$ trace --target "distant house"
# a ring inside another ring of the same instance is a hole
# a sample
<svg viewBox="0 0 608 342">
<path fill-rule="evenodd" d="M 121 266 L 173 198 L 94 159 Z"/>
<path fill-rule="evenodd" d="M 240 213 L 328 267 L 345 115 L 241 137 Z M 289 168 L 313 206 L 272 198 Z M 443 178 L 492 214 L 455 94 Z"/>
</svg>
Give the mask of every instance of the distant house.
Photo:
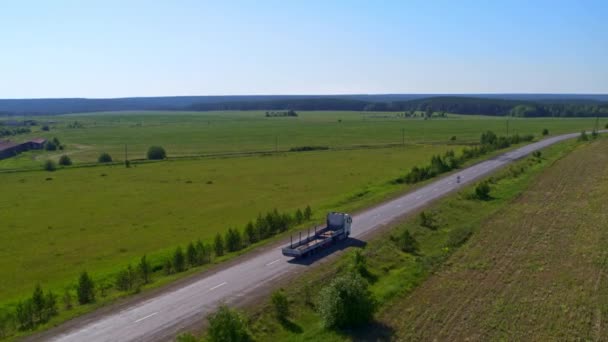
<svg viewBox="0 0 608 342">
<path fill-rule="evenodd" d="M 12 142 L 8 140 L 0 141 L 0 160 L 12 157 L 22 152 L 35 149 L 43 149 L 45 144 L 47 140 L 43 138 L 37 138 L 22 143 L 18 143 Z"/>
</svg>

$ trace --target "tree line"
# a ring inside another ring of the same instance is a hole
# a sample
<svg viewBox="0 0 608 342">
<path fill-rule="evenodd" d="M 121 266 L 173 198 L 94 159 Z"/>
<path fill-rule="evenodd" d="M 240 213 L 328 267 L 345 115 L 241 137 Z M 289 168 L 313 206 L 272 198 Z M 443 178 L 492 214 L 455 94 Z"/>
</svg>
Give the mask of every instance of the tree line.
<svg viewBox="0 0 608 342">
<path fill-rule="evenodd" d="M 299 115 L 293 110 L 288 110 L 286 111 L 266 111 L 265 113 L 265 117 L 296 117 Z"/>
<path fill-rule="evenodd" d="M 28 127 L 24 127 L 10 128 L 0 127 L 0 137 L 12 136 L 16 135 L 23 134 L 31 133 L 31 129 Z"/>
<path fill-rule="evenodd" d="M 411 184 L 426 180 L 434 177 L 440 174 L 459 168 L 465 162 L 496 150 L 507 148 L 514 144 L 532 141 L 535 137 L 532 135 L 514 135 L 506 137 L 504 136 L 498 136 L 491 130 L 481 134 L 479 146 L 464 148 L 461 155 L 457 157 L 453 150 L 449 150 L 443 155 L 432 155 L 429 165 L 421 167 L 415 166 L 405 175 L 396 179 L 395 183 L 403 184 L 401 183 Z"/>
</svg>

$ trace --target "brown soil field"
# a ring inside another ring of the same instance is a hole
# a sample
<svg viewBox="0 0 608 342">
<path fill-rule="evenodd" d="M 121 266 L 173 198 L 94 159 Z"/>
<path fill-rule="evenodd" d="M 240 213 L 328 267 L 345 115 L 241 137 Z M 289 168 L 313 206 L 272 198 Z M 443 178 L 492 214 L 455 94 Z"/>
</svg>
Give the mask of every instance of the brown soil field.
<svg viewBox="0 0 608 342">
<path fill-rule="evenodd" d="M 444 266 L 407 297 L 399 299 L 380 315 L 380 321 L 393 329 L 397 340 L 478 341 L 509 340 L 543 341 L 556 340 L 608 340 L 608 275 L 606 271 L 608 248 L 608 140 L 602 139 L 580 147 L 551 166 L 521 195 L 511 204 L 488 219 L 470 241 L 451 256 Z"/>
</svg>

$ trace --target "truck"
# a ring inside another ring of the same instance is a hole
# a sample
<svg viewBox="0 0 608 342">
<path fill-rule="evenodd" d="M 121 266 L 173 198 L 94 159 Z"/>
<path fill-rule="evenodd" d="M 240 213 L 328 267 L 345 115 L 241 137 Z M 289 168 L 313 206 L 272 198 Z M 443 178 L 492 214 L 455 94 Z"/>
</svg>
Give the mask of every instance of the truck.
<svg viewBox="0 0 608 342">
<path fill-rule="evenodd" d="M 282 249 L 282 255 L 296 258 L 303 257 L 313 254 L 319 250 L 333 244 L 338 241 L 345 240 L 350 235 L 351 229 L 352 219 L 349 214 L 337 212 L 331 212 L 327 214 L 325 227 L 320 229 L 315 228 L 312 236 L 309 229 L 306 237 L 302 239 L 302 233 L 300 232 L 298 240 L 294 242 L 293 235 L 291 238 L 290 244 Z"/>
</svg>

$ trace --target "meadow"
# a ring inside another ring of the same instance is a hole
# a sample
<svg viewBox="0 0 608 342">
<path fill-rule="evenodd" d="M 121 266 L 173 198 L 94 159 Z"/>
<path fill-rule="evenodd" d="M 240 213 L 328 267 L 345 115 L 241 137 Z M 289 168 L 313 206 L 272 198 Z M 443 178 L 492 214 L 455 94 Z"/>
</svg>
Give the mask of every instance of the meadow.
<svg viewBox="0 0 608 342">
<path fill-rule="evenodd" d="M 313 208 L 315 219 L 320 220 L 328 210 L 352 211 L 368 206 L 408 189 L 390 182 L 414 166 L 426 165 L 432 155 L 451 150 L 458 152 L 466 145 L 477 143 L 482 132 L 489 130 L 505 135 L 507 121 L 503 118 L 450 115 L 446 118 L 426 120 L 398 118 L 395 113 L 325 112 L 301 112 L 297 118 L 266 118 L 262 111 L 238 112 L 170 113 L 165 112 L 80 114 L 35 118 L 50 125 L 50 131 L 37 131 L 15 138 L 56 137 L 66 146 L 64 152 L 33 151 L 0 161 L 0 180 L 2 195 L 0 199 L 0 267 L 3 276 L 0 282 L 0 309 L 30 294 L 36 283 L 59 293 L 73 284 L 81 271 L 88 270 L 95 278 L 112 279 L 116 272 L 146 253 L 157 263 L 179 246 L 200 238 L 206 242 L 231 227 L 241 228 L 260 213 L 276 208 L 282 212 L 292 212 L 307 205 Z M 594 128 L 595 119 L 509 119 L 509 133 L 540 135 L 544 127 L 554 134 Z M 143 159 L 149 145 L 162 145 L 170 158 L 161 162 L 134 163 L 130 169 L 121 165 L 126 144 L 130 160 Z M 45 159 L 56 159 L 63 154 L 69 155 L 76 165 L 51 172 L 42 171 L 40 166 Z M 109 152 L 119 163 L 111 165 L 94 165 L 100 152 Z M 330 150 L 306 152 L 287 152 L 290 148 L 299 146 L 328 146 Z M 269 153 L 230 155 L 235 152 L 265 152 Z"/>
<path fill-rule="evenodd" d="M 46 158 L 58 159 L 61 154 L 68 154 L 75 163 L 85 163 L 96 162 L 100 153 L 109 152 L 115 160 L 124 160 L 126 145 L 129 159 L 143 159 L 149 146 L 160 145 L 165 148 L 169 157 L 260 151 L 285 151 L 297 146 L 326 146 L 332 148 L 345 148 L 407 143 L 412 144 L 468 144 L 478 142 L 479 136 L 484 130 L 492 130 L 501 135 L 512 134 L 533 134 L 538 136 L 545 127 L 551 135 L 594 128 L 595 118 L 555 119 L 551 118 L 509 119 L 492 117 L 455 115 L 429 120 L 396 117 L 397 113 L 344 112 L 300 112 L 298 117 L 265 117 L 263 111 L 237 111 L 233 112 L 165 112 L 77 114 L 34 118 L 44 122 L 50 121 L 50 132 L 37 131 L 17 138 L 22 140 L 31 137 L 56 137 L 66 146 L 66 150 L 53 153 L 28 152 L 15 158 L 0 160 L 0 169 L 39 168 Z M 78 122 L 77 128 L 71 128 L 74 122 Z"/>
<path fill-rule="evenodd" d="M 2 194 L 0 201 L 3 240 L 0 244 L 0 267 L 5 275 L 0 282 L 0 302 L 29 291 L 38 282 L 54 288 L 74 279 L 84 268 L 99 273 L 109 272 L 146 253 L 158 252 L 200 238 L 209 242 L 216 233 L 231 227 L 241 228 L 260 213 L 275 209 L 292 212 L 307 205 L 312 207 L 317 217 L 322 217 L 327 210 L 347 210 L 376 201 L 392 192 L 403 190 L 402 186 L 393 185 L 388 182 L 415 165 L 426 163 L 430 154 L 445 152 L 448 146 L 408 146 L 404 148 L 309 152 L 235 158 L 222 158 L 138 164 L 130 169 L 120 165 L 65 169 L 54 172 L 36 171 L 1 174 Z"/>
</svg>

